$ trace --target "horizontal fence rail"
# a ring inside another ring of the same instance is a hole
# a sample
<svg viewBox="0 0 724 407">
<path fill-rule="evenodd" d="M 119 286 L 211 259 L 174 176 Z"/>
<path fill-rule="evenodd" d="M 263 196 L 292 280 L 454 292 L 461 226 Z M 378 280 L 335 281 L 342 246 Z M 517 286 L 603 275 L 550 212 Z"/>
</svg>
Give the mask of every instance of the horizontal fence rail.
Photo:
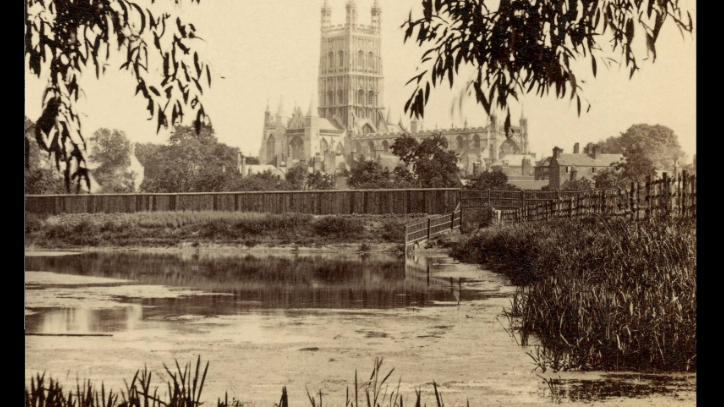
<svg viewBox="0 0 724 407">
<path fill-rule="evenodd" d="M 460 203 L 460 189 L 452 188 L 438 189 L 358 190 L 288 191 L 264 191 L 201 193 L 113 194 L 52 195 L 25 195 L 25 212 L 40 214 L 140 212 L 149 211 L 230 211 L 276 213 L 304 213 L 324 215 L 337 214 L 412 214 L 416 213 L 439 214 L 452 212 Z"/>
<path fill-rule="evenodd" d="M 500 220 L 507 223 L 530 222 L 546 220 L 554 218 L 570 218 L 595 214 L 611 216 L 624 216 L 632 220 L 643 220 L 664 215 L 674 217 L 696 217 L 696 175 L 689 175 L 686 171 L 670 179 L 665 172 L 662 178 L 656 179 L 647 178 L 647 182 L 634 182 L 625 190 L 607 191 L 597 190 L 571 197 L 526 206 L 518 209 L 502 210 L 500 214 Z"/>
<path fill-rule="evenodd" d="M 471 208 L 475 208 L 487 205 L 499 209 L 504 209 L 521 208 L 526 206 L 544 202 L 554 201 L 566 198 L 574 197 L 583 193 L 582 191 L 563 191 L 559 190 L 549 191 L 521 190 L 463 190 L 461 193 L 461 205 L 463 209 Z"/>
<path fill-rule="evenodd" d="M 410 223 L 405 226 L 405 250 L 407 250 L 408 245 L 427 240 L 435 236 L 458 229 L 462 226 L 462 209 L 459 205 L 456 209 L 449 214 L 428 217 L 427 219 Z"/>
</svg>

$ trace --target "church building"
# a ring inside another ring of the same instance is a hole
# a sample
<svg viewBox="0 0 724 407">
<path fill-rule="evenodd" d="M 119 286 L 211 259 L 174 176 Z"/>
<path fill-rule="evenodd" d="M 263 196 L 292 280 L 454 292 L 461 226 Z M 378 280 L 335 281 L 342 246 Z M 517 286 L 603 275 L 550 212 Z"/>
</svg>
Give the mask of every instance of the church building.
<svg viewBox="0 0 724 407">
<path fill-rule="evenodd" d="M 519 126 L 512 126 L 510 138 L 506 136 L 502 125 L 493 114 L 485 127 L 468 127 L 466 119 L 464 127 L 436 130 L 424 129 L 422 121 L 413 119 L 408 126 L 403 125 L 401 117 L 397 124 L 392 122 L 390 109 L 383 106 L 384 74 L 381 50 L 381 25 L 382 11 L 377 0 L 371 8 L 371 25 L 360 24 L 355 0 L 347 0 L 345 24 L 332 25 L 332 13 L 327 0 L 324 1 L 321 11 L 321 38 L 317 96 L 313 97 L 306 115 L 298 105 L 294 107 L 291 117 L 285 117 L 282 100 L 273 116 L 268 105 L 265 114 L 262 143 L 259 153 L 260 162 L 280 168 L 288 168 L 301 165 L 328 173 L 349 169 L 354 159 L 375 159 L 387 166 L 395 166 L 398 162 L 389 147 L 404 133 L 421 140 L 440 132 L 448 141 L 449 148 L 457 152 L 461 160 L 459 166 L 462 173 L 470 174 L 478 170 L 484 170 L 507 154 L 529 155 L 527 119 L 521 117 Z"/>
</svg>

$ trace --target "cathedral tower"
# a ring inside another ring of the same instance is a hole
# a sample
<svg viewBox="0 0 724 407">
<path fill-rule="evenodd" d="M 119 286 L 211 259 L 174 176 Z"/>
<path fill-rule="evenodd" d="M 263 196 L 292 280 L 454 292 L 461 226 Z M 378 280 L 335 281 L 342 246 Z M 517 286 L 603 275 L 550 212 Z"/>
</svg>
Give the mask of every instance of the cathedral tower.
<svg viewBox="0 0 724 407">
<path fill-rule="evenodd" d="M 383 95 L 383 73 L 381 55 L 381 10 L 376 0 L 371 10 L 372 24 L 368 26 L 359 24 L 357 18 L 357 7 L 354 0 L 348 0 L 345 7 L 346 11 L 345 25 L 332 26 L 331 21 L 331 11 L 326 0 L 322 8 L 320 59 L 318 87 L 319 93 L 319 116 L 330 120 L 334 119 L 339 124 L 347 128 L 349 134 L 361 134 L 378 132 L 377 125 L 384 120 L 382 103 Z"/>
</svg>

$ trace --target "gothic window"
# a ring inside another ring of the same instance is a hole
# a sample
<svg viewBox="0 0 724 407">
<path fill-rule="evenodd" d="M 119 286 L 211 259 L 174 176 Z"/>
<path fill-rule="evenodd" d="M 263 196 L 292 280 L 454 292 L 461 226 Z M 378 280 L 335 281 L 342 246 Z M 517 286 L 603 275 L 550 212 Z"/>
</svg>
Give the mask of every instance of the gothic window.
<svg viewBox="0 0 724 407">
<path fill-rule="evenodd" d="M 362 153 L 362 149 L 361 145 L 357 140 L 354 144 L 354 145 L 353 149 L 355 153 Z"/>
<path fill-rule="evenodd" d="M 327 142 L 325 141 L 327 140 L 322 139 L 320 143 L 320 148 L 322 152 L 325 152 L 329 150 L 329 147 Z"/>
<path fill-rule="evenodd" d="M 361 69 L 365 68 L 364 67 L 364 54 L 362 50 L 361 49 L 358 53 L 358 67 Z"/>
<path fill-rule="evenodd" d="M 334 105 L 334 95 L 333 91 L 330 90 L 328 93 L 328 106 L 330 106 Z"/>
<path fill-rule="evenodd" d="M 334 68 L 334 56 L 333 52 L 329 52 L 328 57 L 328 65 L 330 70 Z"/>
<path fill-rule="evenodd" d="M 370 134 L 375 132 L 373 128 L 368 124 L 363 125 L 362 132 L 364 134 Z M 374 150 L 374 145 L 372 144 L 372 150 Z M 372 143 L 371 140 L 369 143 Z"/>
<path fill-rule="evenodd" d="M 374 102 L 375 96 L 373 91 L 370 91 L 368 95 L 368 105 L 371 106 L 375 106 L 375 100 Z"/>
<path fill-rule="evenodd" d="M 340 105 L 344 104 L 343 92 L 341 89 L 337 91 L 337 104 Z"/>
<path fill-rule="evenodd" d="M 475 134 L 473 137 L 473 147 L 476 148 L 480 148 L 480 139 L 479 135 Z"/>
<path fill-rule="evenodd" d="M 375 59 L 374 61 L 374 55 L 371 51 L 368 55 L 368 68 L 371 72 L 372 71 L 374 70 Z"/>
<path fill-rule="evenodd" d="M 269 135 L 266 146 L 267 146 L 267 151 L 266 162 L 269 163 L 273 162 L 275 155 L 275 139 L 273 135 Z"/>
<path fill-rule="evenodd" d="M 342 144 L 341 142 L 337 144 L 336 149 L 337 153 L 342 154 L 343 154 L 343 149 Z"/>
<path fill-rule="evenodd" d="M 294 160 L 299 160 L 303 159 L 303 150 L 304 144 L 302 139 L 301 138 L 297 136 L 292 139 L 290 143 L 291 148 L 292 152 L 292 157 L 290 157 Z"/>
<path fill-rule="evenodd" d="M 339 51 L 338 56 L 339 63 L 339 67 L 342 68 L 344 65 L 344 51 Z"/>
<path fill-rule="evenodd" d="M 363 90 L 359 90 L 358 93 L 358 99 L 357 101 L 358 105 L 364 105 L 365 99 L 365 95 Z"/>
<path fill-rule="evenodd" d="M 460 136 L 459 135 L 456 139 L 457 150 L 458 149 L 463 149 L 464 147 L 464 141 L 462 137 Z"/>
<path fill-rule="evenodd" d="M 507 139 L 501 144 L 500 149 L 499 157 L 501 158 L 508 154 L 519 154 L 520 150 L 517 144 L 511 139 Z"/>
<path fill-rule="evenodd" d="M 382 144 L 383 150 L 386 153 L 390 152 L 389 151 L 389 142 L 388 144 L 387 140 L 384 140 Z"/>
<path fill-rule="evenodd" d="M 371 156 L 375 155 L 374 154 L 375 149 L 374 144 L 372 141 L 368 141 L 367 146 L 366 152 Z M 369 128 L 366 125 L 364 129 L 366 130 Z"/>
</svg>

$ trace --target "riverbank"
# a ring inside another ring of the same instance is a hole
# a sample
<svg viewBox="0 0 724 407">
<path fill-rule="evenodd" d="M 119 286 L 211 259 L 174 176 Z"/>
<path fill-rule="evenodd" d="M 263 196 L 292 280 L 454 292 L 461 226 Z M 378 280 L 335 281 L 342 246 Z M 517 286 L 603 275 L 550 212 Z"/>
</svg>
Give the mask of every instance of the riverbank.
<svg viewBox="0 0 724 407">
<path fill-rule="evenodd" d="M 491 227 L 452 245 L 451 255 L 460 261 L 477 263 L 508 276 L 518 288 L 508 312 L 514 329 L 526 344 L 528 335 L 534 334 L 544 347 L 530 354 L 542 370 L 592 369 L 648 371 L 696 371 L 696 219 L 657 219 L 638 223 L 620 219 L 589 218 Z"/>
<path fill-rule="evenodd" d="M 25 239 L 26 249 L 133 248 L 184 250 L 191 248 L 202 248 L 214 250 L 249 248 L 296 250 L 392 251 L 401 250 L 404 239 L 404 222 L 426 215 L 341 215 L 319 216 L 304 214 L 272 214 L 228 212 L 141 212 L 130 213 L 62 214 L 42 219 L 26 214 Z"/>
</svg>

